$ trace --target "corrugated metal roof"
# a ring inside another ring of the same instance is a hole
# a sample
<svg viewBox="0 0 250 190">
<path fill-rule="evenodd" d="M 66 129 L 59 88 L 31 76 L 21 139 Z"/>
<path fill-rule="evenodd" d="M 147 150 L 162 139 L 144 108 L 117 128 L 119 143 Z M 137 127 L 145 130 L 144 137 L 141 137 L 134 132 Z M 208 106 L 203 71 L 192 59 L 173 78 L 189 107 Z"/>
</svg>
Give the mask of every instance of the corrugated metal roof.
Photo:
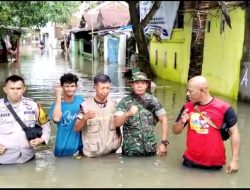
<svg viewBox="0 0 250 190">
<path fill-rule="evenodd" d="M 130 19 L 130 16 L 128 7 L 127 3 L 123 3 L 118 1 L 111 2 L 113 1 L 109 1 L 104 3 L 93 9 L 84 14 L 84 16 L 86 23 L 85 28 L 92 29 L 101 29 L 109 27 L 116 27 L 125 26 L 129 23 Z"/>
</svg>

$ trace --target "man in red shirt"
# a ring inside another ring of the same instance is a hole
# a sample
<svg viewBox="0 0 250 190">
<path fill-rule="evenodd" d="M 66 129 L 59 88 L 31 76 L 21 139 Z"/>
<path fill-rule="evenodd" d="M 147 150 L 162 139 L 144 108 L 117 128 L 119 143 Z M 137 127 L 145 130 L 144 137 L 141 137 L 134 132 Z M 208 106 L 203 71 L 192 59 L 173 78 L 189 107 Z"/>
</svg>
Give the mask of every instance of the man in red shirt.
<svg viewBox="0 0 250 190">
<path fill-rule="evenodd" d="M 196 168 L 215 169 L 219 169 L 226 164 L 226 157 L 224 144 L 219 129 L 224 122 L 229 129 L 232 154 L 232 159 L 227 168 L 227 173 L 236 173 L 239 168 L 240 135 L 238 130 L 237 121 L 237 117 L 232 107 L 227 103 L 210 95 L 208 88 L 208 83 L 205 77 L 201 76 L 195 76 L 188 81 L 187 94 L 190 101 L 184 104 L 173 126 L 173 130 L 174 134 L 180 134 L 187 124 L 187 132 L 186 149 L 183 156 L 184 160 L 182 165 Z"/>
</svg>

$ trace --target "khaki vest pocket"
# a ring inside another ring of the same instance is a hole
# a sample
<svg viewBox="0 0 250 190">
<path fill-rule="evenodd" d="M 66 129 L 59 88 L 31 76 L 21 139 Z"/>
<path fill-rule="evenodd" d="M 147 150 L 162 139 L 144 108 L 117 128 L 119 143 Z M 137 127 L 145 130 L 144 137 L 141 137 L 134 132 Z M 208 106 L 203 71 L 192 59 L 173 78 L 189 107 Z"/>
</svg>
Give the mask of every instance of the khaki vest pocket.
<svg viewBox="0 0 250 190">
<path fill-rule="evenodd" d="M 95 125 L 97 125 L 97 121 L 95 117 L 94 119 L 88 119 L 87 122 L 88 127 L 90 124 L 90 126 Z"/>
<path fill-rule="evenodd" d="M 87 132 L 90 133 L 97 133 L 98 131 L 98 126 L 96 125 L 94 126 L 87 126 Z"/>
</svg>

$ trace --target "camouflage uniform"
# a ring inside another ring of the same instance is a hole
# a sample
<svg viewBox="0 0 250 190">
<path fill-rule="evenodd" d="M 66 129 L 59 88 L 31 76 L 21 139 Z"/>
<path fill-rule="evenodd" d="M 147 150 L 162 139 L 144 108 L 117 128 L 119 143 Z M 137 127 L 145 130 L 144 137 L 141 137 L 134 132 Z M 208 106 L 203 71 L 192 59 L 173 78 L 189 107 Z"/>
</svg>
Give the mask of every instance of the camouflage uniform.
<svg viewBox="0 0 250 190">
<path fill-rule="evenodd" d="M 127 96 L 120 101 L 117 106 L 117 110 L 115 114 L 117 116 L 123 115 L 127 111 L 128 111 L 131 106 L 134 105 L 138 107 L 138 112 L 127 120 L 123 125 L 123 139 L 122 154 L 129 156 L 138 156 L 155 155 L 157 146 L 156 139 L 154 130 L 156 123 L 157 125 L 157 120 L 156 116 L 161 116 L 166 114 L 165 110 L 157 99 L 157 98 L 147 93 L 143 97 L 143 101 L 147 103 L 148 110 L 138 101 L 137 97 L 133 92 Z"/>
</svg>

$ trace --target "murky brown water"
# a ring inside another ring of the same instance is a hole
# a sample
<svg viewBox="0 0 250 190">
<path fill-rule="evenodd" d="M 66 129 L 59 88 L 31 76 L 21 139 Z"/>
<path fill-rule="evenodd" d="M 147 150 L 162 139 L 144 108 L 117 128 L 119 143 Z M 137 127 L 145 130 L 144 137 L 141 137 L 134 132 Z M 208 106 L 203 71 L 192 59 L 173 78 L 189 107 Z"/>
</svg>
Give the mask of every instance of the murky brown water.
<svg viewBox="0 0 250 190">
<path fill-rule="evenodd" d="M 154 93 L 160 100 L 168 112 L 168 116 L 170 129 L 169 137 L 170 141 L 168 156 L 166 157 L 128 158 L 113 154 L 97 158 L 84 158 L 78 159 L 73 157 L 55 158 L 53 155 L 53 149 L 55 137 L 55 127 L 52 123 L 52 133 L 49 146 L 41 147 L 36 154 L 36 160 L 24 164 L 16 165 L 0 165 L 0 187 L 65 187 L 82 187 L 86 188 L 91 187 L 115 188 L 136 187 L 169 187 L 217 188 L 230 187 L 234 188 L 245 187 L 250 187 L 250 177 L 249 173 L 250 169 L 249 159 L 250 155 L 250 142 L 248 141 L 250 134 L 249 126 L 250 120 L 249 114 L 250 104 L 240 103 L 224 97 L 221 97 L 232 104 L 238 114 L 242 145 L 241 148 L 240 163 L 241 167 L 237 175 L 230 175 L 226 174 L 224 169 L 220 171 L 206 171 L 186 168 L 181 165 L 183 152 L 185 147 L 185 133 L 178 136 L 173 135 L 171 127 L 178 112 L 182 104 L 185 100 L 185 86 L 166 81 L 157 78 L 154 82 L 158 85 Z M 80 80 L 78 93 L 86 97 L 93 95 L 92 82 L 93 76 L 100 71 L 110 75 L 113 81 L 113 88 L 110 96 L 119 99 L 127 93 L 121 74 L 121 68 L 113 65 L 105 66 L 98 62 L 93 63 L 85 59 L 81 56 L 73 56 L 66 58 L 62 55 L 60 50 L 48 51 L 41 52 L 39 49 L 33 49 L 30 47 L 23 47 L 21 54 L 21 59 L 20 64 L 0 64 L 0 86 L 2 90 L 3 81 L 10 74 L 20 74 L 24 76 L 28 88 L 25 96 L 32 97 L 45 106 L 46 110 L 55 99 L 53 87 L 55 84 L 59 84 L 59 79 L 62 74 L 66 72 L 72 72 L 78 75 Z M 229 142 L 226 142 L 227 154 L 229 159 L 231 158 Z M 160 127 L 156 128 L 158 138 L 160 139 Z M 0 94 L 3 98 L 3 93 L 1 90 Z"/>
</svg>

